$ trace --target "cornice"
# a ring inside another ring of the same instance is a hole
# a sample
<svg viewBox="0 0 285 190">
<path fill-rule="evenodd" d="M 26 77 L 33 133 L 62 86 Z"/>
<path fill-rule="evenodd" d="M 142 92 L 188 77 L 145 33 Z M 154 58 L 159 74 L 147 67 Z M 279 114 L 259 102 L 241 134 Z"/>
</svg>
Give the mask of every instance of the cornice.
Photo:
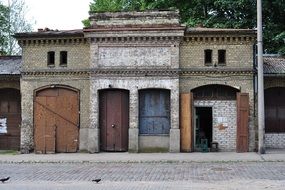
<svg viewBox="0 0 285 190">
<path fill-rule="evenodd" d="M 180 77 L 186 76 L 190 76 L 213 75 L 223 75 L 227 76 L 232 75 L 254 75 L 254 70 L 246 69 L 187 69 L 183 68 L 183 69 L 162 68 L 156 69 L 158 68 L 143 68 L 123 69 L 101 68 L 96 69 L 76 70 L 35 70 L 23 71 L 21 72 L 22 76 L 35 76 L 33 77 L 41 76 L 80 76 L 85 77 L 92 76 L 90 77 L 102 76 L 113 76 L 134 77 L 165 76 L 177 76 L 175 77 L 182 76 Z"/>
<path fill-rule="evenodd" d="M 54 45 L 73 45 L 84 44 L 88 44 L 89 42 L 90 41 L 86 38 L 47 38 L 43 39 L 22 39 L 18 40 L 18 42 L 21 47 L 28 46 L 37 46 Z"/>
<path fill-rule="evenodd" d="M 238 36 L 230 35 L 231 36 L 223 35 L 224 36 L 218 35 L 190 35 L 192 36 L 187 36 L 183 37 L 183 43 L 188 44 L 188 43 L 195 44 L 200 44 L 202 43 L 207 44 L 211 43 L 209 44 L 252 44 L 256 42 L 256 38 L 253 36 L 243 35 L 245 36 L 236 35 Z"/>
<path fill-rule="evenodd" d="M 90 37 L 90 39 L 91 43 L 104 44 L 112 44 L 117 43 L 122 45 L 127 43 L 134 44 L 142 43 L 149 44 L 160 43 L 158 44 L 167 43 L 171 43 L 180 42 L 182 39 L 182 37 L 178 36 L 127 36 L 123 37 Z"/>
</svg>

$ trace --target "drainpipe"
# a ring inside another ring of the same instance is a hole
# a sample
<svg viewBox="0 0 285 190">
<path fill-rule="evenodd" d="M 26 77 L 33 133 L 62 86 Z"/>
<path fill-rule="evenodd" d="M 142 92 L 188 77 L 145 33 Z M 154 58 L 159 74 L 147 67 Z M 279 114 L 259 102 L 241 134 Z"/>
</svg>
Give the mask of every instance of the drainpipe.
<svg viewBox="0 0 285 190">
<path fill-rule="evenodd" d="M 264 89 L 263 70 L 263 48 L 262 29 L 262 0 L 257 0 L 257 36 L 258 56 L 258 153 L 261 154 L 265 154 L 264 139 L 264 122 Z"/>
</svg>

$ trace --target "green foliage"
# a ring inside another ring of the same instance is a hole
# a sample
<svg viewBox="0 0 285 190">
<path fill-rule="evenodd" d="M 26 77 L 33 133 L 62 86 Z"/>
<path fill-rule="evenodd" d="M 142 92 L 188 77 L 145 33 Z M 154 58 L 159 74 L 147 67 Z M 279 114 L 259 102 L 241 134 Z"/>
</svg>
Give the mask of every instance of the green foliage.
<svg viewBox="0 0 285 190">
<path fill-rule="evenodd" d="M 201 26 L 215 28 L 247 28 L 251 29 L 256 27 L 256 0 L 94 0 L 90 5 L 90 11 L 100 12 L 111 11 L 111 12 L 118 11 L 127 11 L 155 9 L 162 10 L 177 9 L 180 11 L 181 21 L 191 27 Z M 285 0 L 262 0 L 263 6 L 264 41 L 264 45 L 266 53 L 283 53 L 285 48 L 283 38 L 277 37 L 285 31 Z"/>
<path fill-rule="evenodd" d="M 0 46 L 1 44 L 0 51 L 3 53 L 9 55 L 13 55 L 20 54 L 20 50 L 21 50 L 17 43 L 16 39 L 13 38 L 13 34 L 20 32 L 27 32 L 32 30 L 32 25 L 25 18 L 25 16 L 27 8 L 25 5 L 24 0 L 10 0 L 8 5 L 4 5 L 1 0 L 0 3 L 0 34 L 1 32 L 0 39 Z"/>
<path fill-rule="evenodd" d="M 7 53 L 4 47 L 5 47 L 9 44 L 7 42 L 8 24 L 8 19 L 9 11 L 8 7 L 5 6 L 1 4 L 1 1 L 0 4 L 0 54 L 5 54 Z"/>
</svg>

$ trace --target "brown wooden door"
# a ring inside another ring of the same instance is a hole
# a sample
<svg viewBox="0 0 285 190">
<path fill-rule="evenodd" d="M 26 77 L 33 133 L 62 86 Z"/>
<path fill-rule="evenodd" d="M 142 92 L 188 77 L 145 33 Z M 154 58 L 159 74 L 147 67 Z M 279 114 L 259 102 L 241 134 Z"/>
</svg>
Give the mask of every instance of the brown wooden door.
<svg viewBox="0 0 285 190">
<path fill-rule="evenodd" d="M 248 152 L 248 135 L 249 127 L 248 129 L 249 123 L 249 97 L 248 93 L 237 93 L 237 144 L 236 151 L 239 152 Z"/>
<path fill-rule="evenodd" d="M 193 94 L 191 93 L 184 93 L 180 95 L 180 119 L 181 147 L 181 151 L 184 152 L 189 152 L 193 151 L 193 124 L 192 120 L 193 108 Z"/>
<path fill-rule="evenodd" d="M 0 149 L 14 149 L 18 150 L 20 147 L 20 127 L 19 127 L 21 123 L 21 105 L 20 101 L 21 99 L 19 90 L 13 89 L 0 89 Z"/>
<path fill-rule="evenodd" d="M 41 91 L 36 94 L 34 105 L 35 106 L 34 115 L 35 129 L 34 134 L 35 138 L 35 149 L 36 153 L 44 153 L 67 152 L 76 152 L 78 148 L 79 128 L 79 109 L 78 92 L 69 89 L 59 88 L 52 88 L 50 89 L 46 89 Z"/>
<path fill-rule="evenodd" d="M 100 102 L 99 107 L 100 111 L 99 114 L 100 136 L 100 146 L 101 150 L 106 151 L 128 151 L 128 139 L 129 117 L 129 95 L 128 91 L 122 90 L 104 90 L 100 92 Z"/>
</svg>

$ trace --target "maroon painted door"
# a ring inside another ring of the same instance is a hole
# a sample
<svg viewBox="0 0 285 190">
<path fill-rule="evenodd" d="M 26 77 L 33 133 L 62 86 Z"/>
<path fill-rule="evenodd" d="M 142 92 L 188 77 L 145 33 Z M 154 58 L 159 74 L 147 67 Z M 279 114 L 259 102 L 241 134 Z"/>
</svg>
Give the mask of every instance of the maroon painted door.
<svg viewBox="0 0 285 190">
<path fill-rule="evenodd" d="M 35 130 L 34 128 L 35 152 L 38 153 L 44 153 L 67 152 L 76 152 L 78 148 L 79 132 L 79 105 L 78 92 L 69 89 L 59 88 L 50 88 L 37 92 L 34 103 L 34 120 Z"/>
<path fill-rule="evenodd" d="M 99 96 L 100 101 L 99 106 L 99 110 L 100 108 L 99 114 L 100 136 L 100 149 L 104 151 L 128 151 L 128 139 L 129 117 L 129 92 L 125 90 L 101 90 Z"/>
<path fill-rule="evenodd" d="M 19 127 L 21 123 L 21 114 L 20 91 L 15 89 L 0 89 L 0 149 L 14 149 L 18 150 L 20 146 L 20 127 Z"/>
<path fill-rule="evenodd" d="M 248 138 L 248 134 L 249 128 L 248 130 L 249 124 L 249 97 L 248 93 L 237 93 L 237 138 L 236 151 L 239 152 L 248 152 L 248 142 L 249 142 Z"/>
</svg>

